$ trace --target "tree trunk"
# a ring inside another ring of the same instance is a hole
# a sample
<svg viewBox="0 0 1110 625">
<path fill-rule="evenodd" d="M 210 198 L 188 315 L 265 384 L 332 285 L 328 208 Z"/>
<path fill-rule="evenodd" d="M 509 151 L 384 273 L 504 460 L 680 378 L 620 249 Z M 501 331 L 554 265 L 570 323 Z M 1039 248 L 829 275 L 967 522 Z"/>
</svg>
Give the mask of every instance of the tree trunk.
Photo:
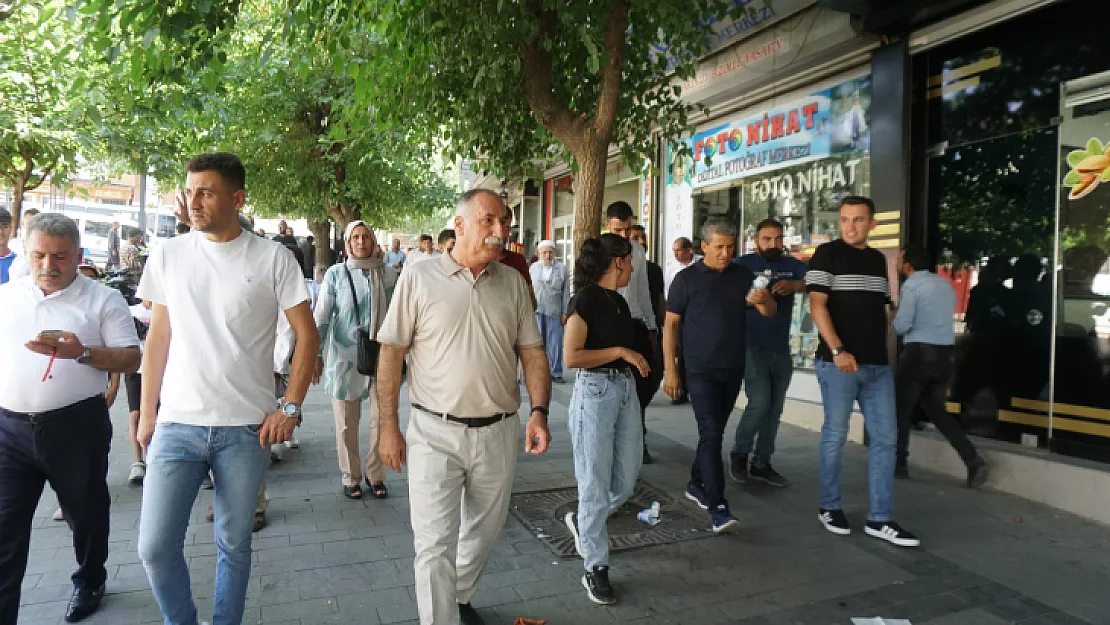
<svg viewBox="0 0 1110 625">
<path fill-rule="evenodd" d="M 573 244 L 573 255 L 577 258 L 577 253 L 586 239 L 598 236 L 601 230 L 606 165 L 608 153 L 608 141 L 585 141 L 586 147 L 584 152 L 574 154 L 580 169 L 574 179 L 575 209 Z"/>
<path fill-rule="evenodd" d="M 19 229 L 23 211 L 22 207 L 25 194 L 25 181 L 19 179 L 14 186 L 13 191 L 12 216 L 12 231 L 13 235 Z"/>
<path fill-rule="evenodd" d="M 311 220 L 307 222 L 314 238 L 315 254 L 314 279 L 318 282 L 322 282 L 324 274 L 330 265 L 334 264 L 334 258 L 332 248 L 331 222 L 327 220 Z"/>
</svg>

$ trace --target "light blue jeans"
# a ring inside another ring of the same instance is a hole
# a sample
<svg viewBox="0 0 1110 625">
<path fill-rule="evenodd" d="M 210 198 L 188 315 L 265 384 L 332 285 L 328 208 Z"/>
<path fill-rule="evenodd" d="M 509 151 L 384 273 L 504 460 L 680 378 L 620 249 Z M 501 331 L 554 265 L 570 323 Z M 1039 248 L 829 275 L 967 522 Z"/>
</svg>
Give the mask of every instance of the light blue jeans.
<svg viewBox="0 0 1110 625">
<path fill-rule="evenodd" d="M 159 423 L 149 447 L 139 527 L 138 552 L 166 625 L 197 625 L 199 618 L 192 596 L 188 566 L 182 550 L 192 507 L 204 476 L 211 470 L 214 484 L 215 542 L 218 553 L 212 625 L 240 625 L 243 617 L 246 591 L 251 568 L 253 519 L 258 492 L 268 463 L 269 450 L 259 445 L 258 426 L 204 427 L 170 423 Z"/>
<path fill-rule="evenodd" d="M 746 353 L 744 375 L 744 391 L 747 397 L 747 402 L 736 430 L 732 453 L 751 453 L 754 443 L 753 466 L 766 467 L 775 449 L 775 443 L 787 392 L 793 372 L 792 357 L 789 352 L 749 347 Z"/>
<path fill-rule="evenodd" d="M 577 527 L 586 570 L 609 565 L 609 547 L 606 523 L 609 516 L 632 495 L 643 458 L 643 433 L 635 381 L 631 374 L 580 370 L 577 375 L 570 406 L 569 428 L 572 442 L 579 501 L 577 516 Z"/>
<path fill-rule="evenodd" d="M 551 316 L 539 313 L 535 313 L 537 324 L 544 342 L 552 378 L 559 378 L 563 377 L 563 347 L 564 327 L 561 322 L 561 318 L 557 316 Z"/>
<path fill-rule="evenodd" d="M 842 509 L 840 485 L 842 448 L 847 438 L 853 404 L 858 401 L 870 439 L 869 460 L 870 511 L 868 521 L 881 522 L 893 520 L 893 494 L 897 428 L 894 378 L 888 365 L 859 365 L 859 371 L 854 373 L 841 373 L 832 362 L 816 360 L 816 371 L 822 394 L 824 417 L 820 445 L 820 507 L 827 509 Z"/>
</svg>

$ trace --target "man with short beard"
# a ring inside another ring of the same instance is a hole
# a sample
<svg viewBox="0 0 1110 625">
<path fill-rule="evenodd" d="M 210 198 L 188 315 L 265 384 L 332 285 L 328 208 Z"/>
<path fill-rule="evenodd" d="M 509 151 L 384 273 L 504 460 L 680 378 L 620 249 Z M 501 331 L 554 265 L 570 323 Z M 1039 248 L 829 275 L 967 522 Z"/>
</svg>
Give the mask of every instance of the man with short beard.
<svg viewBox="0 0 1110 625">
<path fill-rule="evenodd" d="M 737 258 L 733 262 L 748 268 L 757 276 L 765 276 L 777 305 L 777 313 L 769 319 L 750 308 L 747 315 L 747 342 L 744 381 L 747 403 L 736 431 L 734 444 L 730 458 L 730 475 L 736 482 L 745 483 L 751 478 L 778 487 L 785 487 L 789 481 L 772 468 L 770 461 L 793 369 L 789 339 L 795 294 L 804 291 L 806 267 L 802 262 L 784 253 L 784 229 L 781 223 L 773 219 L 765 219 L 757 225 L 755 240 L 756 251 Z"/>
</svg>

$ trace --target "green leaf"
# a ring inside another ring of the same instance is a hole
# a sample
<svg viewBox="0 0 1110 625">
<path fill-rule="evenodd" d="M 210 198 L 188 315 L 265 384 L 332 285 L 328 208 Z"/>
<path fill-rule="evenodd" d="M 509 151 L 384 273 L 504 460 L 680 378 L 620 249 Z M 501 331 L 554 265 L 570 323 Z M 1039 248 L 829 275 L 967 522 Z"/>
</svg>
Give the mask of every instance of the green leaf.
<svg viewBox="0 0 1110 625">
<path fill-rule="evenodd" d="M 1065 177 L 1063 182 L 1064 186 L 1072 187 L 1078 184 L 1080 180 L 1080 174 L 1076 171 L 1072 169 Z"/>
<path fill-rule="evenodd" d="M 1089 138 L 1086 148 L 1089 155 L 1095 155 L 1103 153 L 1103 145 L 1101 141 L 1097 138 Z"/>
<path fill-rule="evenodd" d="M 1103 170 L 1099 178 L 1100 182 L 1110 182 L 1110 168 L 1106 168 L 1108 169 Z"/>
<path fill-rule="evenodd" d="M 1083 150 L 1075 150 L 1070 152 L 1067 156 L 1067 162 L 1069 166 L 1073 168 L 1077 166 L 1079 162 L 1088 156 L 1087 151 Z"/>
</svg>

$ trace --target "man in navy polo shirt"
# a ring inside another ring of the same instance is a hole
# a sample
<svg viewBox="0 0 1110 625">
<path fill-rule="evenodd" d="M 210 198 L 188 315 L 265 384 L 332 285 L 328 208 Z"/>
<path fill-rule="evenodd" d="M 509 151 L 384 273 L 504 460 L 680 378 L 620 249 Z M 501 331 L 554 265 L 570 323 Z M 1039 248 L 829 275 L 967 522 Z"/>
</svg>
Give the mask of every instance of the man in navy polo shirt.
<svg viewBox="0 0 1110 625">
<path fill-rule="evenodd" d="M 736 431 L 734 444 L 730 458 L 730 476 L 743 485 L 750 479 L 762 481 L 775 487 L 785 487 L 790 482 L 771 467 L 770 461 L 793 369 L 789 340 L 790 328 L 795 294 L 804 291 L 806 267 L 802 262 L 784 253 L 784 229 L 781 223 L 773 219 L 765 219 L 756 226 L 756 252 L 736 258 L 734 263 L 747 267 L 757 276 L 764 276 L 777 304 L 775 317 L 766 318 L 753 309 L 747 312 L 747 348 L 744 384 L 747 403 Z"/>
<path fill-rule="evenodd" d="M 718 533 L 736 531 L 740 523 L 731 515 L 724 493 L 724 470 L 721 455 L 724 430 L 741 388 L 745 365 L 747 308 L 752 305 L 765 317 L 774 317 L 777 304 L 766 288 L 753 289 L 754 275 L 749 268 L 731 262 L 735 254 L 737 231 L 735 226 L 727 221 L 711 219 L 702 228 L 704 259 L 676 275 L 669 292 L 664 340 L 666 368 L 663 388 L 673 399 L 682 393 L 682 381 L 676 368 L 680 346 L 686 351 L 685 364 L 687 389 L 698 425 L 699 441 L 686 496 L 711 514 L 713 532 Z"/>
</svg>

